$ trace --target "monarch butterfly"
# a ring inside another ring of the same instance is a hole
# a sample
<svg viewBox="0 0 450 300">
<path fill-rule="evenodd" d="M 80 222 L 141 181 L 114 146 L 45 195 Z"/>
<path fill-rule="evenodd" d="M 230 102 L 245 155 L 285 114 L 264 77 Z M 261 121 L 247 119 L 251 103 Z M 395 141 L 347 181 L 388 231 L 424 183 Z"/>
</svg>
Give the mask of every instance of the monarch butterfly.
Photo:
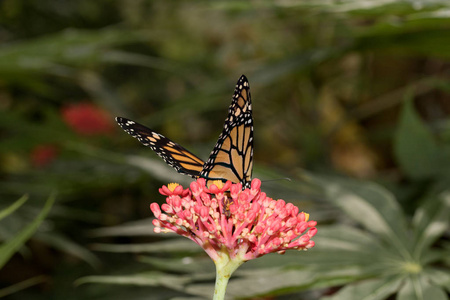
<svg viewBox="0 0 450 300">
<path fill-rule="evenodd" d="M 182 174 L 188 175 L 196 179 L 200 177 L 206 178 L 208 187 L 211 181 L 218 180 L 225 181 L 229 180 L 234 183 L 241 183 L 244 189 L 250 187 L 253 162 L 253 122 L 250 90 L 249 83 L 245 75 L 242 75 L 237 82 L 222 132 L 219 137 L 217 142 L 210 155 L 209 159 L 205 162 L 180 145 L 160 134 L 138 123 L 128 119 L 120 117 L 116 118 L 117 123 L 126 132 L 138 140 L 144 145 L 149 147 L 159 155 L 166 163 L 174 168 L 178 172 Z"/>
</svg>

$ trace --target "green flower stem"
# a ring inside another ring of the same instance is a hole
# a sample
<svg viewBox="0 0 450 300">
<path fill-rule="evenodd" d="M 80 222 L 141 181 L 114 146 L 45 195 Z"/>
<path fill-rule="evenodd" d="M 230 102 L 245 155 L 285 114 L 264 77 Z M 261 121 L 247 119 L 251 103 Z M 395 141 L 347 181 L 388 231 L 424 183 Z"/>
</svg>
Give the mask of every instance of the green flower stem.
<svg viewBox="0 0 450 300">
<path fill-rule="evenodd" d="M 241 265 L 246 262 L 239 257 L 235 257 L 234 259 L 230 259 L 227 250 L 218 252 L 220 258 L 215 261 L 216 269 L 216 279 L 214 295 L 213 300 L 224 300 L 227 286 L 229 280 L 233 272 Z"/>
</svg>

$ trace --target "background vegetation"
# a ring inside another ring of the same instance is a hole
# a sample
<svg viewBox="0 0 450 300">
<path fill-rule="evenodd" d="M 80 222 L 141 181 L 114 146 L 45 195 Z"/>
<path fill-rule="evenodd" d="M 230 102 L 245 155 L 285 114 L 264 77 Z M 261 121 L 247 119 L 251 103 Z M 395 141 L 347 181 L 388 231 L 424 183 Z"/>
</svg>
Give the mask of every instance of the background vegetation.
<svg viewBox="0 0 450 300">
<path fill-rule="evenodd" d="M 124 133 L 114 122 L 114 116 L 128 117 L 153 128 L 206 159 L 220 133 L 236 80 L 244 73 L 249 78 L 253 99 L 255 131 L 254 176 L 263 179 L 263 189 L 271 196 L 295 203 L 319 222 L 315 248 L 305 253 L 289 252 L 284 255 L 271 255 L 246 263 L 230 282 L 229 298 L 268 299 L 447 299 L 450 288 L 449 198 L 450 173 L 450 4 L 444 0 L 388 1 L 373 0 L 321 1 L 152 1 L 114 0 L 44 1 L 6 0 L 0 2 L 0 236 L 1 296 L 10 299 L 209 299 L 213 292 L 214 264 L 190 241 L 172 236 L 153 234 L 149 203 L 165 199 L 156 190 L 170 181 L 189 183 L 189 179 L 175 173 L 148 149 Z M 286 177 L 292 180 L 268 181 Z"/>
</svg>

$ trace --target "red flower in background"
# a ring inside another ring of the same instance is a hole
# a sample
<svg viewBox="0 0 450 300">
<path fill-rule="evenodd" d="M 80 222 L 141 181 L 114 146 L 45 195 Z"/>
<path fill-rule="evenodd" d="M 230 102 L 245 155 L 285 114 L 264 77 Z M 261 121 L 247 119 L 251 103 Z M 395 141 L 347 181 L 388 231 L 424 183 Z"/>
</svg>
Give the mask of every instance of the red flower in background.
<svg viewBox="0 0 450 300">
<path fill-rule="evenodd" d="M 114 131 L 114 124 L 112 123 L 112 119 L 108 113 L 100 108 L 90 103 L 78 103 L 67 106 L 62 109 L 62 115 L 64 120 L 73 130 L 79 134 L 84 135 L 91 135 L 108 134 Z"/>
<path fill-rule="evenodd" d="M 58 150 L 56 146 L 47 144 L 48 145 L 43 144 L 45 145 L 38 145 L 32 149 L 31 153 L 30 154 L 30 158 L 31 164 L 35 167 L 44 167 L 51 163 L 57 156 L 58 152 Z"/>
</svg>

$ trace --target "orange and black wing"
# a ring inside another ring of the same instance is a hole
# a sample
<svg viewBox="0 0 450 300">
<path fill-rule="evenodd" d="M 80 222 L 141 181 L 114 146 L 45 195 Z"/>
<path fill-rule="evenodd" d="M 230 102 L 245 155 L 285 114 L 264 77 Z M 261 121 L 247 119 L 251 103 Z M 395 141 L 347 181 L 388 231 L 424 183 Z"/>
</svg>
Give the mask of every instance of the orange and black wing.
<svg viewBox="0 0 450 300">
<path fill-rule="evenodd" d="M 198 178 L 203 168 L 204 162 L 199 158 L 181 146 L 162 135 L 138 123 L 128 119 L 120 117 L 116 117 L 116 121 L 123 130 L 138 140 L 144 145 L 149 147 L 159 155 L 166 163 L 174 168 L 179 173 L 188 175 L 194 178 Z"/>
<path fill-rule="evenodd" d="M 226 118 L 223 130 L 208 160 L 203 167 L 200 176 L 208 180 L 220 180 L 224 181 L 229 180 L 235 183 L 240 183 L 245 187 L 249 187 L 252 175 L 253 159 L 253 124 L 251 99 L 249 83 L 246 77 L 243 74 L 239 79 L 236 86 L 229 109 L 228 117 Z"/>
</svg>

